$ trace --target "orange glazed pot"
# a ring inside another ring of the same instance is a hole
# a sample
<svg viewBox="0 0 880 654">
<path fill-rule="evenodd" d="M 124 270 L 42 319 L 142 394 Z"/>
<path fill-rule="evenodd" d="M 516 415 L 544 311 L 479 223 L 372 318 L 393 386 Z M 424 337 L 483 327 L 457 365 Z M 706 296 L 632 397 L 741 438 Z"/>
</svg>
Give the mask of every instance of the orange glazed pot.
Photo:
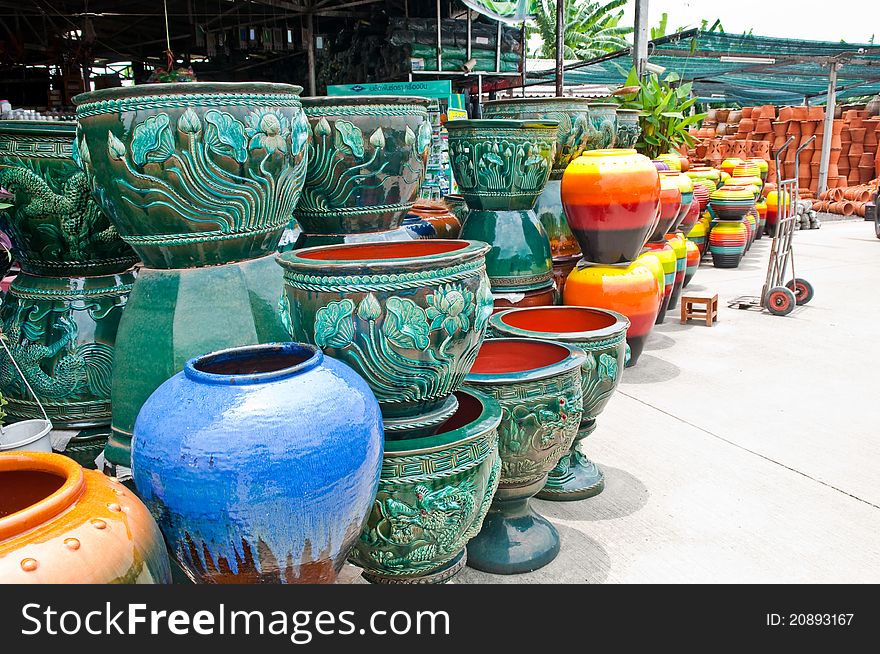
<svg viewBox="0 0 880 654">
<path fill-rule="evenodd" d="M 608 309 L 624 314 L 630 321 L 626 339 L 630 349 L 630 357 L 625 366 L 630 367 L 636 364 L 655 321 L 663 294 L 662 287 L 652 268 L 639 260 L 627 265 L 613 266 L 591 265 L 576 268 L 568 277 L 564 291 L 564 305 L 584 306 Z"/>
<path fill-rule="evenodd" d="M 561 185 L 561 196 L 569 226 L 580 244 L 585 260 L 592 263 L 613 264 L 633 261 L 639 254 L 646 240 L 656 226 L 660 201 L 660 177 L 652 161 L 634 150 L 616 149 L 586 151 L 566 168 Z"/>
<path fill-rule="evenodd" d="M 133 492 L 97 471 L 84 469 L 73 460 L 58 454 L 31 452 L 0 453 L 0 583 L 171 583 L 169 561 L 162 536 L 150 513 Z"/>
</svg>

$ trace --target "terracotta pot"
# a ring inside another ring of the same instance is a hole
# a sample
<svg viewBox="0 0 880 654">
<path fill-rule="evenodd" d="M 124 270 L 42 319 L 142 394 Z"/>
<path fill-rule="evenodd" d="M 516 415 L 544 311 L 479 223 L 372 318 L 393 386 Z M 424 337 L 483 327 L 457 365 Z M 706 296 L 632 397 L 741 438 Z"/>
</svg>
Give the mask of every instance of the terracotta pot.
<svg viewBox="0 0 880 654">
<path fill-rule="evenodd" d="M 802 142 L 806 140 L 802 137 L 808 137 L 814 135 L 817 126 L 817 122 L 806 120 L 801 120 L 800 123 L 800 131 L 802 138 Z"/>
<path fill-rule="evenodd" d="M 382 408 L 386 438 L 425 435 L 438 427 L 456 409 L 453 394 L 472 364 L 481 343 L 493 303 L 485 261 L 489 246 L 483 242 L 440 240 L 314 247 L 279 254 L 278 262 L 284 269 L 285 296 L 282 309 L 289 318 L 289 328 L 294 341 L 317 344 L 328 355 L 348 364 L 368 381 Z"/>
<path fill-rule="evenodd" d="M 481 530 L 467 545 L 468 565 L 477 569 L 498 574 L 515 574 L 535 570 L 546 565 L 557 556 L 560 546 L 559 536 L 554 526 L 529 507 L 529 499 L 544 486 L 548 475 L 563 455 L 568 452 L 577 433 L 583 414 L 583 395 L 580 372 L 587 356 L 580 348 L 559 342 L 534 339 L 501 338 L 488 340 L 484 343 L 465 382 L 468 387 L 492 396 L 501 404 L 503 415 L 497 432 L 501 465 L 499 486 Z"/>
<path fill-rule="evenodd" d="M 865 184 L 872 180 L 875 175 L 873 162 L 871 165 L 865 166 L 859 166 L 859 183 Z"/>
<path fill-rule="evenodd" d="M 5 583 L 134 584 L 171 583 L 170 566 L 162 535 L 146 507 L 128 488 L 97 471 L 84 469 L 71 459 L 59 454 L 31 452 L 0 453 L 0 578 Z"/>
<path fill-rule="evenodd" d="M 786 134 L 789 136 L 800 136 L 801 130 L 801 121 L 792 120 L 787 123 Z"/>
<path fill-rule="evenodd" d="M 635 260 L 644 243 L 655 227 L 660 205 L 660 177 L 654 164 L 648 159 L 632 150 L 597 150 L 584 153 L 567 168 L 562 180 L 561 195 L 568 222 L 581 247 L 584 257 L 588 261 L 606 264 L 612 264 Z"/>
<path fill-rule="evenodd" d="M 727 121 L 729 123 L 735 124 L 739 122 L 743 116 L 742 110 L 737 110 L 729 110 Z"/>
<path fill-rule="evenodd" d="M 436 238 L 445 239 L 457 239 L 461 231 L 461 223 L 457 217 L 449 211 L 443 203 L 416 202 L 404 222 L 404 226 L 418 238 L 432 239 Z M 414 217 L 420 220 L 414 221 L 410 219 Z"/>
<path fill-rule="evenodd" d="M 604 476 L 601 470 L 582 453 L 583 440 L 596 429 L 596 421 L 616 388 L 625 363 L 626 344 L 625 338 L 629 320 L 621 314 L 603 309 L 565 306 L 513 310 L 496 313 L 490 319 L 489 333 L 494 336 L 545 339 L 576 344 L 588 354 L 581 371 L 584 411 L 578 433 L 569 451 L 549 474 L 547 483 L 537 497 L 557 501 L 572 501 L 594 496 L 604 489 Z"/>
<path fill-rule="evenodd" d="M 730 109 L 722 108 L 712 109 L 709 112 L 709 118 L 715 120 L 720 123 L 728 122 L 731 111 Z"/>
<path fill-rule="evenodd" d="M 851 140 L 854 144 L 861 144 L 864 142 L 866 134 L 867 129 L 862 127 L 856 128 L 850 127 L 849 132 Z"/>
<path fill-rule="evenodd" d="M 515 293 L 493 293 L 493 312 L 511 308 L 542 306 L 555 305 L 558 295 L 555 285 L 548 288 Z"/>
<path fill-rule="evenodd" d="M 741 120 L 747 119 L 751 119 L 754 107 L 743 107 L 741 110 Z"/>
<path fill-rule="evenodd" d="M 810 105 L 812 106 L 807 107 L 807 119 L 818 122 L 824 120 L 824 108 L 820 106 L 814 106 Z"/>
<path fill-rule="evenodd" d="M 809 108 L 804 106 L 795 106 L 793 108 L 792 119 L 794 120 L 803 121 L 808 119 L 809 115 Z"/>
</svg>

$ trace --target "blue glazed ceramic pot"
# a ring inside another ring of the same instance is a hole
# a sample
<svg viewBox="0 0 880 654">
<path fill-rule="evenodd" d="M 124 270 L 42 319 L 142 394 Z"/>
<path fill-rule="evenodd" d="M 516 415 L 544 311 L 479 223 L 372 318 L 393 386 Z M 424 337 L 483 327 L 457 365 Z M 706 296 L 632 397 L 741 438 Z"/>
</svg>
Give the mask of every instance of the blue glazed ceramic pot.
<svg viewBox="0 0 880 654">
<path fill-rule="evenodd" d="M 132 446 L 133 476 L 140 495 L 157 520 L 173 554 L 193 581 L 212 583 L 333 583 L 359 534 L 376 495 L 383 455 L 383 428 L 379 406 L 369 386 L 349 367 L 324 355 L 314 346 L 296 343 L 276 343 L 223 350 L 191 359 L 182 371 L 161 385 L 143 405 L 135 425 Z"/>
</svg>

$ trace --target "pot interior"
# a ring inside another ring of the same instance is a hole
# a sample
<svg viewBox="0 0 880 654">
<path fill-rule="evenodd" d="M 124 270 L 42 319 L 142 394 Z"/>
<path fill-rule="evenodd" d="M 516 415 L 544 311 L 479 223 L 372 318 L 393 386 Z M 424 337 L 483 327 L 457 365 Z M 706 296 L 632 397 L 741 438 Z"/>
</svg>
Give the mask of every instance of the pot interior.
<svg viewBox="0 0 880 654">
<path fill-rule="evenodd" d="M 316 249 L 307 252 L 303 251 L 298 256 L 303 259 L 327 261 L 344 261 L 387 260 L 416 258 L 453 252 L 466 248 L 469 244 L 465 241 L 400 241 L 402 242 L 356 244 Z"/>
<path fill-rule="evenodd" d="M 61 488 L 65 482 L 65 477 L 50 472 L 33 470 L 6 470 L 0 472 L 0 519 L 23 510 L 47 498 Z"/>
<path fill-rule="evenodd" d="M 512 327 L 535 332 L 552 333 L 573 333 L 593 331 L 609 328 L 615 324 L 616 320 L 613 316 L 586 308 L 543 308 L 535 310 L 514 311 L 501 317 L 502 322 Z"/>
<path fill-rule="evenodd" d="M 528 371 L 549 366 L 560 362 L 566 359 L 571 352 L 565 347 L 550 342 L 506 339 L 493 339 L 484 342 L 470 372 L 474 374 L 501 374 Z"/>
<path fill-rule="evenodd" d="M 447 433 L 463 427 L 476 421 L 481 415 L 483 411 L 483 405 L 478 399 L 468 393 L 456 392 L 455 395 L 459 402 L 458 407 L 455 412 L 441 427 L 435 434 L 440 434 Z"/>
<path fill-rule="evenodd" d="M 223 352 L 203 357 L 193 363 L 194 368 L 203 373 L 227 376 L 232 375 L 249 375 L 275 372 L 294 367 L 306 362 L 314 355 L 313 351 L 306 349 L 278 349 L 254 348 L 237 351 Z"/>
</svg>

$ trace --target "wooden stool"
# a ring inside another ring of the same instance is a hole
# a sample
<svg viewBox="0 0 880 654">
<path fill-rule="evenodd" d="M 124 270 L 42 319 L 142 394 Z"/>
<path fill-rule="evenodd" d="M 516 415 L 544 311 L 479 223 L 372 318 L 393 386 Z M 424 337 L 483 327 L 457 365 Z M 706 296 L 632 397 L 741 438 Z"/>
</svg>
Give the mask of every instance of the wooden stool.
<svg viewBox="0 0 880 654">
<path fill-rule="evenodd" d="M 707 326 L 711 327 L 717 319 L 718 313 L 718 294 L 711 296 L 682 296 L 680 301 L 681 311 L 681 323 L 685 324 L 689 318 L 693 318 L 704 319 Z"/>
</svg>

